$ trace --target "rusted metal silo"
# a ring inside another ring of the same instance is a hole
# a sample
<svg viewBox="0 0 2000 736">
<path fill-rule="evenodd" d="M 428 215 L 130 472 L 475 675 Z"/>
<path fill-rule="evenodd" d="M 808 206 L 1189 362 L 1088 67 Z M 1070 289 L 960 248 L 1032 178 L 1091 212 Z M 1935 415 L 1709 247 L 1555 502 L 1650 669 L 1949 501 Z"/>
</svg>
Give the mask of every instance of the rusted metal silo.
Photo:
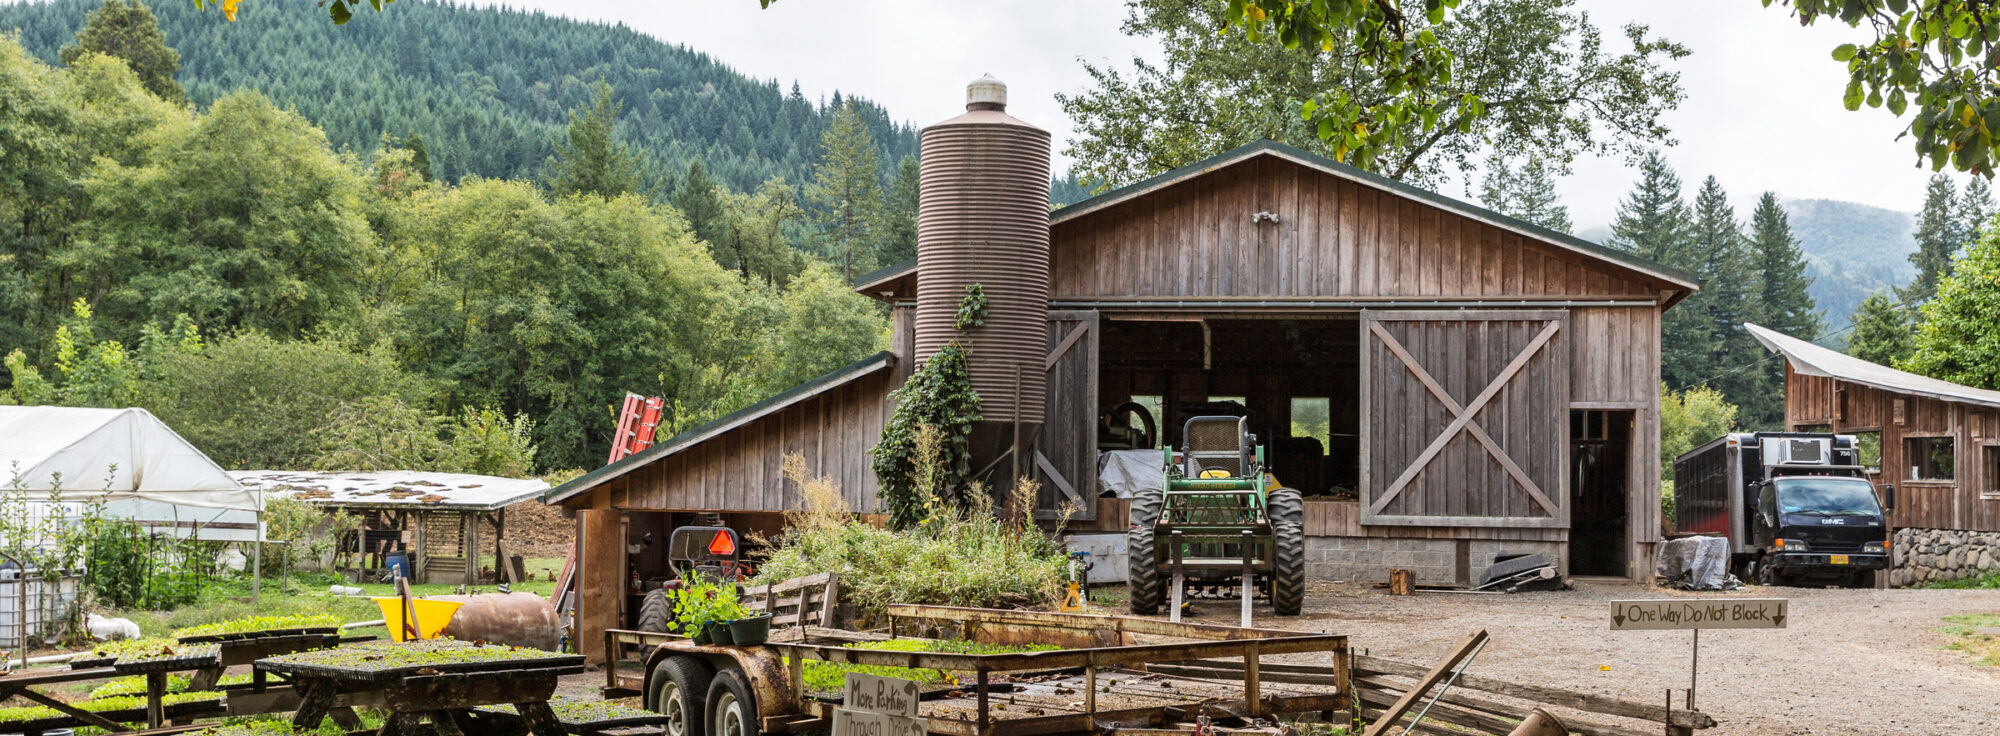
<svg viewBox="0 0 2000 736">
<path fill-rule="evenodd" d="M 981 396 L 983 421 L 973 429 L 974 467 L 981 467 L 1018 442 L 1029 443 L 1043 421 L 1046 379 L 1048 295 L 1050 134 L 1005 113 L 1006 86 L 989 74 L 968 85 L 967 113 L 925 128 L 921 133 L 917 295 L 914 354 L 920 362 L 954 339 L 968 347 L 968 370 L 973 388 Z M 970 284 L 979 283 L 988 301 L 983 326 L 955 329 L 956 314 Z"/>
</svg>

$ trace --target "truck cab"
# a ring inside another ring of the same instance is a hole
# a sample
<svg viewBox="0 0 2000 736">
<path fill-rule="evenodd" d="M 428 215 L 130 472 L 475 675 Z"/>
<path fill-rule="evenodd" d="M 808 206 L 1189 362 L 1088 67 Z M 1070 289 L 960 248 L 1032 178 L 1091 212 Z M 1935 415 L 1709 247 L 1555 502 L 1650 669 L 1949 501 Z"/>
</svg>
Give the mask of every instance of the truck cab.
<svg viewBox="0 0 2000 736">
<path fill-rule="evenodd" d="M 1749 577 L 1763 584 L 1797 581 L 1826 581 L 1857 585 L 1868 571 L 1885 569 L 1889 563 L 1884 514 L 1871 483 L 1864 478 L 1815 475 L 1773 477 L 1757 484 L 1758 500 L 1752 528 L 1758 555 L 1747 562 Z"/>
</svg>

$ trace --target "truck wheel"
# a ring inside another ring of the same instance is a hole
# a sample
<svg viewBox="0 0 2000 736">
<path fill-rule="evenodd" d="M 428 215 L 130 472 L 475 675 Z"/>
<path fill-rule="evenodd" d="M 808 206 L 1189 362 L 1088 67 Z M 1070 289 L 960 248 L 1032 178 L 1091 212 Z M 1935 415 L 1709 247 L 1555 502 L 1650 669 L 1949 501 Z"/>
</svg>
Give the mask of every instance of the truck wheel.
<svg viewBox="0 0 2000 736">
<path fill-rule="evenodd" d="M 1163 493 L 1156 491 L 1143 491 L 1132 499 L 1128 537 L 1128 595 L 1130 612 L 1135 615 L 1156 615 L 1162 604 L 1164 590 L 1159 571 L 1154 567 L 1156 542 L 1154 526 L 1160 515 Z"/>
<path fill-rule="evenodd" d="M 671 633 L 671 625 L 673 620 L 674 602 L 667 594 L 664 588 L 648 592 L 642 602 L 636 622 L 637 630 L 646 632 L 663 633 Z"/>
<path fill-rule="evenodd" d="M 674 655 L 666 658 L 657 665 L 648 699 L 650 709 L 670 718 L 664 727 L 664 736 L 704 736 L 706 696 L 711 687 L 712 672 L 708 664 L 696 658 L 682 655 Z"/>
<path fill-rule="evenodd" d="M 1274 565 L 1271 576 L 1271 599 L 1275 614 L 1285 616 L 1295 616 L 1301 614 L 1305 592 L 1305 565 L 1304 536 L 1301 524 L 1291 521 L 1273 520 Z"/>
<path fill-rule="evenodd" d="M 755 699 L 740 670 L 732 667 L 717 674 L 708 690 L 707 705 L 708 722 L 712 729 L 708 736 L 759 736 L 759 716 Z"/>
</svg>

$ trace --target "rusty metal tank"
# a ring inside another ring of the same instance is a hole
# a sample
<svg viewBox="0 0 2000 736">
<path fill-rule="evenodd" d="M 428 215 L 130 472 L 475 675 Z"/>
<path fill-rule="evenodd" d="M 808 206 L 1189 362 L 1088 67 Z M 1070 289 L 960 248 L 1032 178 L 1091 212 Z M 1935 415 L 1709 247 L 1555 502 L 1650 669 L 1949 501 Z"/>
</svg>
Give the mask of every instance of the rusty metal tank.
<svg viewBox="0 0 2000 736">
<path fill-rule="evenodd" d="M 428 600 L 463 602 L 441 634 L 463 641 L 477 640 L 554 651 L 558 645 L 559 624 L 555 609 L 547 598 L 530 593 L 515 592 L 466 595 L 448 595 L 426 596 Z"/>
<path fill-rule="evenodd" d="M 1043 421 L 1046 381 L 1048 295 L 1050 134 L 1006 113 L 1006 86 L 989 74 L 968 85 L 967 113 L 924 128 L 920 138 L 920 190 L 914 356 L 920 363 L 953 339 L 968 347 L 968 370 L 972 386 L 982 399 L 983 426 L 974 428 L 974 462 L 982 463 L 1004 449 L 1018 421 L 1025 443 Z M 984 324 L 963 330 L 954 328 L 959 307 L 970 284 L 980 283 L 987 300 Z"/>
</svg>

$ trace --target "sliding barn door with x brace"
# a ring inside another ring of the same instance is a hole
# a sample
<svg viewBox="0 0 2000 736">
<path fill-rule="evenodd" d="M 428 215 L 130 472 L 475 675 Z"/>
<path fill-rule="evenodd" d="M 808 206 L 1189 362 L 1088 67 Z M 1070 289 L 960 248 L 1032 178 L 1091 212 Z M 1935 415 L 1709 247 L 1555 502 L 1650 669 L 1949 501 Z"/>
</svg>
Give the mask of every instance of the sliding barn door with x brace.
<svg viewBox="0 0 2000 736">
<path fill-rule="evenodd" d="M 1367 311 L 1361 319 L 1361 486 L 1363 524 L 1488 527 L 1568 527 L 1566 460 L 1568 444 L 1569 349 L 1565 339 L 1567 314 L 1560 311 L 1499 311 L 1409 312 Z"/>
</svg>

